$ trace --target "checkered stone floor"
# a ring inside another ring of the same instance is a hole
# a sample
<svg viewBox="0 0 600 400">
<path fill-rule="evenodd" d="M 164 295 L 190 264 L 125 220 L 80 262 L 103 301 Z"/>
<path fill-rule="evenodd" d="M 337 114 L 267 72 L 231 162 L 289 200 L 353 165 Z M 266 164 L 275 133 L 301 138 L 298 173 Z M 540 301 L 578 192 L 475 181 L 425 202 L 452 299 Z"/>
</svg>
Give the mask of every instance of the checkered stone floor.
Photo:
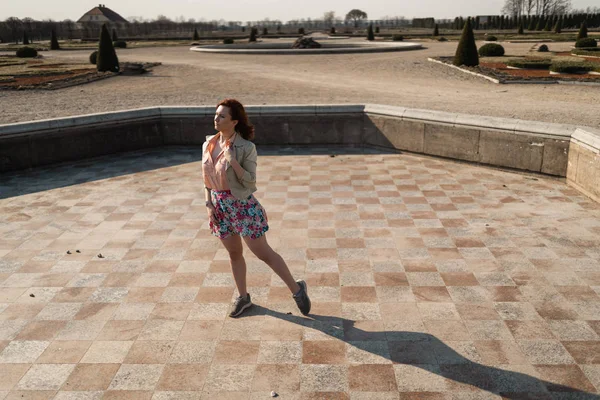
<svg viewBox="0 0 600 400">
<path fill-rule="evenodd" d="M 353 152 L 305 151 L 260 152 L 257 197 L 266 208 L 270 222 L 269 241 L 286 260 L 295 277 L 306 279 L 314 306 L 310 316 L 302 318 L 282 281 L 246 250 L 249 290 L 256 305 L 244 318 L 230 319 L 225 316 L 235 293 L 226 253 L 208 230 L 201 185 L 199 149 L 173 148 L 116 156 L 0 177 L 0 399 L 267 399 L 273 390 L 283 399 L 522 399 L 599 399 L 600 378 L 600 206 L 559 181 L 414 155 Z"/>
</svg>

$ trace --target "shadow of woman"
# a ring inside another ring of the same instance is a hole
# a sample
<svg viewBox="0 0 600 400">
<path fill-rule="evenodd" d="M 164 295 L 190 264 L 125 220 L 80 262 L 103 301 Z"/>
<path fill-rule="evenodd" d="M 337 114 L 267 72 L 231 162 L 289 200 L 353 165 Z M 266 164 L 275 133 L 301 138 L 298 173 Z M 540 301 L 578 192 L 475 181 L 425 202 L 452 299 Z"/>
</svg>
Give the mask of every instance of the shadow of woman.
<svg viewBox="0 0 600 400">
<path fill-rule="evenodd" d="M 426 333 L 403 331 L 383 331 L 375 332 L 365 331 L 355 326 L 354 321 L 343 318 L 311 314 L 310 318 L 287 314 L 256 305 L 240 318 L 246 318 L 258 315 L 265 315 L 310 328 L 347 343 L 357 349 L 388 360 L 395 364 L 406 364 L 453 381 L 459 390 L 472 390 L 468 386 L 480 389 L 507 399 L 595 399 L 600 400 L 600 395 L 586 391 L 542 380 L 526 374 L 484 365 L 466 358 L 434 336 Z M 596 389 L 586 382 L 585 390 L 593 391 Z"/>
</svg>

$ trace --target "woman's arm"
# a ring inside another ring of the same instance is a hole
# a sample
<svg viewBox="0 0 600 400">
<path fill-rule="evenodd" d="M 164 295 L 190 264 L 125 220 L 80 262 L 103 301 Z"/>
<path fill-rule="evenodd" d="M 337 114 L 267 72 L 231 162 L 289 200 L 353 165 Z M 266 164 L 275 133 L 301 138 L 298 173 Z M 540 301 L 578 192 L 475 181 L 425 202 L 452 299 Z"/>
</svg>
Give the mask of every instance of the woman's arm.
<svg viewBox="0 0 600 400">
<path fill-rule="evenodd" d="M 207 182 L 206 178 L 204 175 L 204 170 L 202 167 L 202 175 L 204 186 L 205 203 L 207 207 L 208 206 L 212 205 L 211 193 L 211 189 L 206 186 Z M 204 158 L 204 154 L 207 147 L 208 141 L 207 141 L 203 144 L 202 148 L 203 160 Z"/>
<path fill-rule="evenodd" d="M 205 204 L 208 206 L 212 204 L 211 193 L 211 189 L 206 187 L 204 187 L 205 197 Z"/>
<path fill-rule="evenodd" d="M 230 162 L 238 180 L 242 185 L 246 186 L 246 184 L 253 184 L 256 182 L 257 152 L 254 143 L 248 153 L 244 158 L 241 165 L 233 156 Z"/>
</svg>

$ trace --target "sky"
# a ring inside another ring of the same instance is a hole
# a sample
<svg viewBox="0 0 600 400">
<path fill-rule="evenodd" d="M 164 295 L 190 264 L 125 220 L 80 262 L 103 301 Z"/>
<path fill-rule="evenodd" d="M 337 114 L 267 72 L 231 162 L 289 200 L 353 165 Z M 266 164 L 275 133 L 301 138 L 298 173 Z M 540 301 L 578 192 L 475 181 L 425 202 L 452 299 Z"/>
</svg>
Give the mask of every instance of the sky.
<svg viewBox="0 0 600 400">
<path fill-rule="evenodd" d="M 192 18 L 196 20 L 257 21 L 266 19 L 285 21 L 304 18 L 320 19 L 326 11 L 334 11 L 337 17 L 343 18 L 348 11 L 355 8 L 365 11 L 370 19 L 381 19 L 387 16 L 391 17 L 402 16 L 409 18 L 418 17 L 453 18 L 460 15 L 494 15 L 500 13 L 505 0 L 454 0 L 450 2 L 446 0 L 416 0 L 405 2 L 389 0 L 302 0 L 298 1 L 282 0 L 193 0 L 130 0 L 126 1 L 102 0 L 102 4 L 116 12 L 126 19 L 130 17 L 142 17 L 146 19 L 154 19 L 161 14 L 173 19 L 183 15 L 186 20 Z M 30 0 L 26 1 L 0 0 L 0 21 L 12 16 L 20 18 L 30 17 L 37 20 L 47 19 L 60 20 L 68 19 L 77 20 L 86 12 L 98 5 L 101 1 L 63 0 Z M 598 5 L 598 0 L 572 0 L 573 7 L 579 9 Z"/>
</svg>

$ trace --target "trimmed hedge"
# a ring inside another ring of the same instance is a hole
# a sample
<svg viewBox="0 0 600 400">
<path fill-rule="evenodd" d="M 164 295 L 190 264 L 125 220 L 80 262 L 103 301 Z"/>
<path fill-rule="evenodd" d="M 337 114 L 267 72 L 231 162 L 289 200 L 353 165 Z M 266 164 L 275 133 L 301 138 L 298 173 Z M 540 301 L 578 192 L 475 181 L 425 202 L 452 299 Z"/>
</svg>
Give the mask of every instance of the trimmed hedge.
<svg viewBox="0 0 600 400">
<path fill-rule="evenodd" d="M 33 48 L 29 47 L 22 47 L 18 49 L 17 48 L 16 55 L 17 57 L 22 58 L 32 58 L 37 56 L 38 54 L 37 50 Z"/>
<path fill-rule="evenodd" d="M 51 32 L 51 50 L 60 50 L 60 46 L 58 42 L 56 34 L 54 28 Z"/>
<path fill-rule="evenodd" d="M 230 44 L 234 44 L 234 39 L 232 38 L 226 38 L 223 40 L 223 44 L 228 45 Z"/>
<path fill-rule="evenodd" d="M 492 35 L 485 37 L 485 41 L 487 41 L 491 42 L 499 40 L 496 38 L 498 37 L 496 37 Z"/>
<path fill-rule="evenodd" d="M 580 29 L 577 36 L 577 40 L 583 39 L 588 37 L 587 25 L 585 20 L 584 20 L 581 25 Z"/>
<path fill-rule="evenodd" d="M 495 43 L 490 43 L 483 45 L 479 50 L 479 55 L 482 57 L 495 57 L 504 56 L 505 52 L 504 48 L 500 45 Z"/>
<path fill-rule="evenodd" d="M 453 64 L 457 66 L 475 66 L 479 65 L 479 57 L 470 18 L 468 18 L 465 23 L 454 57 Z"/>
<path fill-rule="evenodd" d="M 126 48 L 127 46 L 127 45 L 126 41 L 120 40 L 118 40 L 113 42 L 113 47 L 116 48 Z"/>
<path fill-rule="evenodd" d="M 577 48 L 593 48 L 597 47 L 597 43 L 595 39 L 593 38 L 584 38 L 576 41 L 575 46 Z"/>
<path fill-rule="evenodd" d="M 120 70 L 118 58 L 115 51 L 110 35 L 107 28 L 106 23 L 102 27 L 98 48 L 97 62 L 96 64 L 98 72 L 104 72 L 108 71 L 116 73 Z"/>
<path fill-rule="evenodd" d="M 518 68 L 529 69 L 549 69 L 553 62 L 549 59 L 513 59 L 505 63 L 509 66 Z"/>
<path fill-rule="evenodd" d="M 549 50 L 548 46 L 544 44 L 540 46 L 539 47 L 537 51 L 540 52 L 548 52 Z"/>
<path fill-rule="evenodd" d="M 95 51 L 91 53 L 89 57 L 89 60 L 91 64 L 96 65 L 97 63 L 97 57 L 98 51 Z"/>
<path fill-rule="evenodd" d="M 563 61 L 561 62 L 557 62 L 553 63 L 550 67 L 550 71 L 554 72 L 565 73 L 583 73 L 592 71 L 596 68 L 592 64 L 587 62 L 569 61 Z"/>
<path fill-rule="evenodd" d="M 587 56 L 600 57 L 600 47 L 595 47 L 597 48 L 574 49 L 571 52 L 571 54 L 576 55 L 583 56 Z"/>
<path fill-rule="evenodd" d="M 402 41 L 404 40 L 403 36 L 398 34 L 394 34 L 393 36 L 392 34 L 392 40 L 395 41 Z"/>
<path fill-rule="evenodd" d="M 375 40 L 373 28 L 372 24 L 371 23 L 368 27 L 367 36 L 367 40 L 369 41 L 373 41 Z"/>
</svg>

